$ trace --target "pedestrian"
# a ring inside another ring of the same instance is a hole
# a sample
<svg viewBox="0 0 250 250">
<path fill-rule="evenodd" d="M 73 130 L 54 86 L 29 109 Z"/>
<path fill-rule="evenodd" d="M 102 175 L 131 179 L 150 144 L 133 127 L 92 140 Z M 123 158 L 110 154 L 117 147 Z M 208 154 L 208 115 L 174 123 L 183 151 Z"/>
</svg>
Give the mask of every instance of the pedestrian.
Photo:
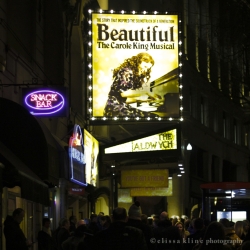
<svg viewBox="0 0 250 250">
<path fill-rule="evenodd" d="M 221 223 L 224 229 L 226 239 L 229 240 L 230 244 L 232 245 L 234 249 L 236 249 L 241 245 L 243 241 L 239 238 L 237 234 L 235 233 L 234 226 L 231 226 L 230 221 L 226 218 L 221 218 L 219 221 L 219 223 Z"/>
<path fill-rule="evenodd" d="M 194 233 L 188 235 L 184 245 L 184 249 L 187 250 L 192 250 L 195 245 L 199 244 L 202 240 L 205 233 L 205 229 L 204 220 L 201 218 L 197 218 L 193 219 L 193 225 Z"/>
<path fill-rule="evenodd" d="M 141 217 L 142 214 L 140 204 L 137 200 L 135 203 L 131 205 L 128 211 L 128 218 L 127 225 L 130 226 L 140 229 L 143 233 L 149 250 L 156 249 L 156 245 L 151 243 L 152 238 L 154 238 L 153 229 L 152 227 L 142 222 Z"/>
<path fill-rule="evenodd" d="M 102 217 L 101 220 L 102 230 L 104 230 L 108 228 L 110 226 L 111 222 L 111 217 L 108 215 L 106 215 Z"/>
<path fill-rule="evenodd" d="M 58 230 L 57 238 L 58 250 L 63 250 L 62 245 L 62 243 L 70 237 L 69 226 L 70 228 L 70 223 L 68 219 L 63 219 L 61 222 L 61 227 L 59 231 Z"/>
<path fill-rule="evenodd" d="M 147 245 L 142 231 L 134 227 L 128 226 L 126 222 L 127 220 L 127 212 L 125 208 L 120 207 L 113 209 L 112 220 L 113 220 L 110 226 L 106 229 L 99 232 L 94 235 L 93 244 L 93 250 L 105 249 L 114 250 L 148 250 Z"/>
<path fill-rule="evenodd" d="M 58 250 L 58 246 L 57 237 L 58 233 L 60 230 L 62 226 L 62 222 L 64 221 L 64 218 L 61 218 L 59 222 L 59 224 L 57 228 L 52 232 L 52 236 L 53 248 L 54 250 Z"/>
<path fill-rule="evenodd" d="M 4 222 L 4 233 L 6 240 L 6 250 L 28 250 L 31 245 L 32 247 L 32 242 L 28 240 L 27 239 L 24 234 L 20 227 L 20 224 L 23 220 L 25 212 L 22 208 L 18 208 L 13 211 L 12 216 L 7 216 Z"/>
<path fill-rule="evenodd" d="M 181 221 L 179 221 L 174 225 L 178 228 L 181 238 L 182 236 L 183 241 L 185 241 L 185 239 L 186 239 L 189 234 L 190 236 L 190 233 L 189 232 L 185 230 L 184 225 Z"/>
<path fill-rule="evenodd" d="M 38 238 L 37 236 L 38 244 L 38 250 L 50 250 L 54 249 L 51 247 L 53 246 L 52 235 L 50 227 L 50 219 L 48 218 L 43 218 L 42 226 L 42 230 L 38 232 Z"/>
<path fill-rule="evenodd" d="M 75 232 L 76 228 L 76 225 L 77 221 L 76 216 L 72 215 L 73 216 L 70 216 L 69 220 L 70 222 L 70 226 L 69 230 L 71 235 Z"/>
<path fill-rule="evenodd" d="M 80 226 L 76 228 L 75 233 L 62 243 L 62 249 L 65 250 L 77 250 L 79 246 L 80 242 L 81 243 L 82 249 L 86 249 L 84 240 L 85 236 L 85 234 L 83 233 L 87 232 L 87 228 L 86 225 L 80 225 Z"/>
<path fill-rule="evenodd" d="M 85 220 L 81 219 L 77 222 L 76 227 L 77 228 L 82 225 L 86 225 L 86 224 Z"/>
<path fill-rule="evenodd" d="M 141 214 L 141 220 L 143 223 L 148 225 L 148 216 L 145 214 Z"/>
<path fill-rule="evenodd" d="M 91 234 L 96 234 L 99 230 L 99 228 L 97 224 L 97 219 L 98 215 L 96 214 L 91 214 L 90 218 L 90 222 L 88 226 L 88 229 L 93 233 Z"/>
<path fill-rule="evenodd" d="M 232 249 L 230 245 L 228 244 L 226 244 L 226 237 L 224 228 L 222 223 L 216 221 L 212 221 L 206 229 L 204 236 L 201 242 L 192 249 L 195 250 L 230 250 Z"/>
</svg>

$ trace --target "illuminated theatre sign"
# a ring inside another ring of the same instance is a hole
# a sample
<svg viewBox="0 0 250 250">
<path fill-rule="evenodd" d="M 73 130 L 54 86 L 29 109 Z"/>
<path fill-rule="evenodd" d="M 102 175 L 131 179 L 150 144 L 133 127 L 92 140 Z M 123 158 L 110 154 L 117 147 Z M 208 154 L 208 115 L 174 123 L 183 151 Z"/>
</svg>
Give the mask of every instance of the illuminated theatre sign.
<svg viewBox="0 0 250 250">
<path fill-rule="evenodd" d="M 159 187 L 163 187 L 167 188 L 168 186 L 168 179 L 169 173 L 167 169 L 154 169 L 150 170 L 122 170 L 121 173 L 121 184 L 122 188 L 127 188 L 148 187 L 152 187 L 154 188 Z"/>
<path fill-rule="evenodd" d="M 32 115 L 37 116 L 66 116 L 67 114 L 66 101 L 66 93 L 65 89 L 60 90 L 44 89 L 35 89 L 29 88 L 31 89 L 23 89 L 23 99 L 24 105 L 29 111 Z"/>
<path fill-rule="evenodd" d="M 80 185 L 85 186 L 87 185 L 86 180 L 86 169 L 85 171 L 86 164 L 84 148 L 83 142 L 82 133 L 81 129 L 79 125 L 75 125 L 74 127 L 72 136 L 70 137 L 68 151 L 69 155 L 70 171 L 70 179 L 71 181 Z"/>
<path fill-rule="evenodd" d="M 141 187 L 131 188 L 130 191 L 130 196 L 134 197 L 139 196 L 172 196 L 173 194 L 173 187 L 172 180 L 168 180 L 168 187 Z"/>
<path fill-rule="evenodd" d="M 177 131 L 178 130 L 175 129 L 164 132 L 163 132 L 146 137 L 136 140 L 110 147 L 104 149 L 105 154 L 123 153 L 132 152 L 154 151 L 171 150 L 177 149 Z"/>
<path fill-rule="evenodd" d="M 99 147 L 99 143 L 88 131 L 84 129 L 84 145 L 86 164 L 86 182 L 94 186 L 97 186 L 98 174 L 98 165 Z"/>
<path fill-rule="evenodd" d="M 116 118 L 118 123 L 122 117 L 123 122 L 131 118 L 150 119 L 180 118 L 180 99 L 179 76 L 180 72 L 179 65 L 179 49 L 180 45 L 178 36 L 179 30 L 178 14 L 128 14 L 128 11 L 124 14 L 112 13 L 105 11 L 101 13 L 90 12 L 91 17 L 90 28 L 91 28 L 89 46 L 88 60 L 89 70 L 88 76 L 89 86 L 89 110 L 91 121 L 100 119 L 106 121 Z"/>
</svg>

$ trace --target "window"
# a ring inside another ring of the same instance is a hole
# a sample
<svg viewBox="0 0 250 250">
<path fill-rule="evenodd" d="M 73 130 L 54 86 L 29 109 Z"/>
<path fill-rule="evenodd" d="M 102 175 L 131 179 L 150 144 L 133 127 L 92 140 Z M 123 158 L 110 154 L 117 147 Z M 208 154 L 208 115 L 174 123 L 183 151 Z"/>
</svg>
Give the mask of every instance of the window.
<svg viewBox="0 0 250 250">
<path fill-rule="evenodd" d="M 249 137 L 247 132 L 245 132 L 244 140 L 244 144 L 247 148 L 248 146 L 248 137 Z"/>
<path fill-rule="evenodd" d="M 237 166 L 228 161 L 224 160 L 223 159 L 222 175 L 222 181 L 225 182 L 233 182 L 237 181 Z"/>
<path fill-rule="evenodd" d="M 200 115 L 201 123 L 206 126 L 208 126 L 208 106 L 206 101 L 204 97 L 201 97 L 200 106 Z"/>
<path fill-rule="evenodd" d="M 213 126 L 214 132 L 218 132 L 218 111 L 216 107 L 214 107 L 213 116 L 214 114 L 213 122 Z"/>
<path fill-rule="evenodd" d="M 224 113 L 223 111 L 223 137 L 227 139 L 230 139 L 228 138 L 229 132 L 228 134 L 229 130 L 228 116 L 225 111 Z"/>
<path fill-rule="evenodd" d="M 192 101 L 193 103 L 192 97 L 193 99 L 192 90 L 190 87 L 189 96 L 189 107 L 190 115 L 192 115 L 193 111 L 193 104 Z"/>
<path fill-rule="evenodd" d="M 203 106 L 205 106 L 204 102 L 204 98 L 202 96 L 201 99 L 201 106 L 200 104 L 201 112 L 201 123 L 204 124 L 205 122 L 205 107 Z"/>
<path fill-rule="evenodd" d="M 239 144 L 238 135 L 238 123 L 236 119 L 234 119 L 233 124 L 233 130 L 234 142 L 235 144 Z"/>
</svg>

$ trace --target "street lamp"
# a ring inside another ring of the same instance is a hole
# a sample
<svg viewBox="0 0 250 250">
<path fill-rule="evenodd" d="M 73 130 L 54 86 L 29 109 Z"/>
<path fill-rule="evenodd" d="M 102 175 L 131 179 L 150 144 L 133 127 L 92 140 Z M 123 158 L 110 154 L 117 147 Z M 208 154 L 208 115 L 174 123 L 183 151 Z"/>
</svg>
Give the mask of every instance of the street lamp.
<svg viewBox="0 0 250 250">
<path fill-rule="evenodd" d="M 188 151 L 192 150 L 192 147 L 190 143 L 189 142 L 186 148 Z"/>
</svg>

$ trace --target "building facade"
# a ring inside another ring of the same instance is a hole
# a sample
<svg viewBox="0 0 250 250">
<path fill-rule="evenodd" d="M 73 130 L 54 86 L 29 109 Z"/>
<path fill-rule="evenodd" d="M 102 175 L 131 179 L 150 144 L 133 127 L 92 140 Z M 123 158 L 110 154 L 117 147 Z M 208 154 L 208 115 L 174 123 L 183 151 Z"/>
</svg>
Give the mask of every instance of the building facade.
<svg viewBox="0 0 250 250">
<path fill-rule="evenodd" d="M 51 1 L 45 0 L 29 1 L 7 0 L 0 3 L 0 167 L 0 185 L 2 197 L 0 204 L 1 221 L 17 207 L 23 207 L 28 215 L 22 227 L 26 235 L 34 240 L 40 227 L 43 215 L 53 219 L 53 228 L 57 227 L 60 218 L 74 214 L 80 219 L 89 217 L 92 211 L 110 213 L 115 205 L 129 207 L 136 197 L 121 203 L 121 170 L 169 169 L 172 176 L 172 196 L 148 197 L 137 197 L 148 215 L 167 209 L 170 215 L 186 215 L 190 217 L 196 207 L 196 215 L 200 213 L 202 198 L 201 184 L 209 182 L 226 182 L 249 181 L 250 126 L 249 121 L 249 41 L 250 34 L 248 28 L 250 7 L 245 1 L 208 1 L 188 0 L 168 1 L 160 0 L 150 1 L 130 0 L 121 2 L 116 0 L 84 1 Z M 93 125 L 89 120 L 87 109 L 87 31 L 87 8 L 93 9 L 139 11 L 161 11 L 176 12 L 180 14 L 181 28 L 180 40 L 182 41 L 181 51 L 182 93 L 182 116 L 183 120 L 138 126 L 127 124 Z M 103 148 L 142 137 L 160 129 L 176 126 L 180 134 L 178 154 L 173 156 L 162 153 L 137 158 L 132 154 L 125 155 L 124 159 L 108 159 L 103 152 L 99 158 L 99 180 L 96 188 L 89 184 L 84 193 L 71 192 L 82 187 L 70 181 L 68 150 L 69 140 L 75 124 L 89 131 L 99 142 Z M 23 89 L 36 87 L 65 87 L 68 91 L 68 115 L 61 117 L 34 117 L 23 106 L 22 93 Z M 5 249 L 4 237 L 1 233 L 1 247 Z M 188 143 L 192 146 L 192 150 L 187 150 Z M 148 209 L 148 203 L 154 204 Z M 30 193 L 29 189 L 37 192 Z M 115 168 L 110 167 L 115 163 Z"/>
</svg>

